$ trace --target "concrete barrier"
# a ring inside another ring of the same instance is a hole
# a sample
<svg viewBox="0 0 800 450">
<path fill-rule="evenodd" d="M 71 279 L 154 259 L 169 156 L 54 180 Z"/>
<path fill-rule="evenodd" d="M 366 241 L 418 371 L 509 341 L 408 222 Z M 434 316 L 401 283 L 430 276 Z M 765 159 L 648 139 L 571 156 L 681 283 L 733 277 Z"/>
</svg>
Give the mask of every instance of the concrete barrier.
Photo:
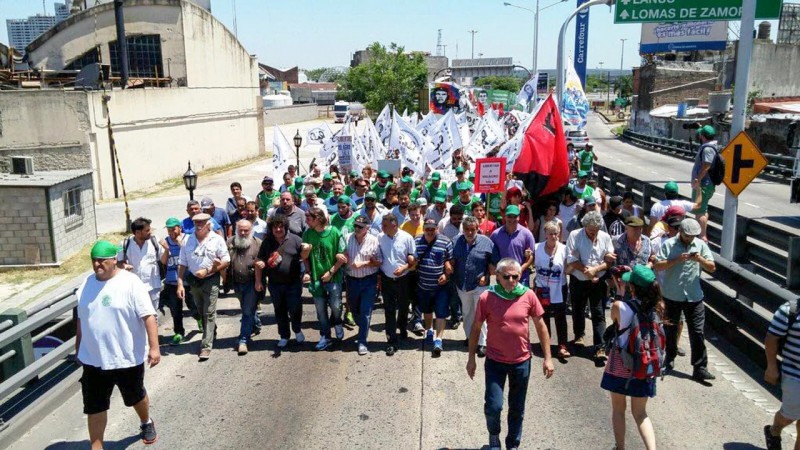
<svg viewBox="0 0 800 450">
<path fill-rule="evenodd" d="M 318 104 L 302 104 L 283 107 L 264 109 L 264 122 L 265 126 L 281 125 L 291 123 L 303 122 L 318 119 Z"/>
</svg>

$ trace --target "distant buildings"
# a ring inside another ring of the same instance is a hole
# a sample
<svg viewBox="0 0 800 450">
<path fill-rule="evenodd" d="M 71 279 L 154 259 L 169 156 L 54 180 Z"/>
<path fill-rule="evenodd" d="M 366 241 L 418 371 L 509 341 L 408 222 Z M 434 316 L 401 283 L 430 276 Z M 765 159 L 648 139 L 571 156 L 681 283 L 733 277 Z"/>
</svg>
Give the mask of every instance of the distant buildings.
<svg viewBox="0 0 800 450">
<path fill-rule="evenodd" d="M 7 19 L 7 30 L 9 38 L 9 43 L 11 47 L 21 52 L 24 52 L 24 48 L 39 36 L 54 26 L 59 21 L 56 16 L 49 16 L 37 14 L 24 19 Z"/>
</svg>

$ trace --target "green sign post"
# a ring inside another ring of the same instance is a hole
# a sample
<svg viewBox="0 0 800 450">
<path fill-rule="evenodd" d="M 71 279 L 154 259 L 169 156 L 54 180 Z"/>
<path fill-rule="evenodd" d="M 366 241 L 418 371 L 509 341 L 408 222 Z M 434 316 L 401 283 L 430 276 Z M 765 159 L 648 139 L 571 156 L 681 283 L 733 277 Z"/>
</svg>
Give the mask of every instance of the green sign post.
<svg viewBox="0 0 800 450">
<path fill-rule="evenodd" d="M 712 20 L 725 21 L 741 19 L 742 11 L 742 0 L 616 0 L 615 15 L 614 13 L 615 23 L 676 22 L 703 21 Z M 783 0 L 757 0 L 756 9 L 756 19 L 779 19 Z"/>
</svg>

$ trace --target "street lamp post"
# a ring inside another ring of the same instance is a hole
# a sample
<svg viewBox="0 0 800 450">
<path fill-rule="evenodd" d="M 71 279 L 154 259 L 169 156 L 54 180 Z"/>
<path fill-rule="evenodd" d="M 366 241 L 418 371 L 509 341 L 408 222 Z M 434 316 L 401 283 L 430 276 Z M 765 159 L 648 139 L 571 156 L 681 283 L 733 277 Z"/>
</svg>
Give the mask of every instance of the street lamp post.
<svg viewBox="0 0 800 450">
<path fill-rule="evenodd" d="M 507 6 L 525 10 L 534 14 L 534 30 L 533 39 L 532 62 L 532 67 L 531 72 L 535 74 L 538 69 L 538 46 L 539 24 L 539 13 L 544 10 L 561 3 L 562 3 L 568 0 L 560 0 L 550 5 L 540 9 L 539 0 L 536 0 L 536 6 L 535 10 L 513 4 L 512 3 L 504 2 L 504 6 Z"/>
<path fill-rule="evenodd" d="M 628 39 L 626 38 L 621 38 L 621 56 L 620 67 L 620 71 L 625 70 L 623 69 L 624 59 L 624 53 L 625 41 Z"/>
<path fill-rule="evenodd" d="M 299 175 L 300 171 L 300 159 L 299 155 L 300 147 L 302 143 L 302 138 L 300 134 L 299 133 L 299 129 L 298 129 L 295 136 L 294 136 L 293 140 L 296 150 L 296 162 L 297 172 Z"/>
<path fill-rule="evenodd" d="M 197 184 L 197 174 L 192 170 L 191 166 L 191 162 L 189 160 L 188 166 L 188 170 L 184 173 L 183 178 L 184 186 L 189 192 L 190 200 L 194 200 L 193 192 L 196 188 Z"/>
</svg>

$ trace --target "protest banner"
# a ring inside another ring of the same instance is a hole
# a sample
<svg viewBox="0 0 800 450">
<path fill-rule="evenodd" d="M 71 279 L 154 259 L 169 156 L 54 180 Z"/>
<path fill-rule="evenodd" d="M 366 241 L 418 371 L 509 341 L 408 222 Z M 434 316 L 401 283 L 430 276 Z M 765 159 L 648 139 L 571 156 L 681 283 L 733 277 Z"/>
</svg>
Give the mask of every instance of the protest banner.
<svg viewBox="0 0 800 450">
<path fill-rule="evenodd" d="M 378 170 L 385 170 L 389 173 L 395 177 L 399 177 L 401 173 L 401 161 L 398 159 L 381 159 L 377 161 L 377 166 Z"/>
<path fill-rule="evenodd" d="M 340 173 L 349 173 L 352 169 L 352 136 L 343 136 L 341 135 L 336 137 L 337 145 L 338 164 Z"/>
<path fill-rule="evenodd" d="M 494 157 L 490 158 L 480 158 L 475 161 L 475 193 L 488 193 L 501 192 L 505 191 L 505 187 L 506 169 L 507 165 L 506 158 L 501 158 Z"/>
</svg>

